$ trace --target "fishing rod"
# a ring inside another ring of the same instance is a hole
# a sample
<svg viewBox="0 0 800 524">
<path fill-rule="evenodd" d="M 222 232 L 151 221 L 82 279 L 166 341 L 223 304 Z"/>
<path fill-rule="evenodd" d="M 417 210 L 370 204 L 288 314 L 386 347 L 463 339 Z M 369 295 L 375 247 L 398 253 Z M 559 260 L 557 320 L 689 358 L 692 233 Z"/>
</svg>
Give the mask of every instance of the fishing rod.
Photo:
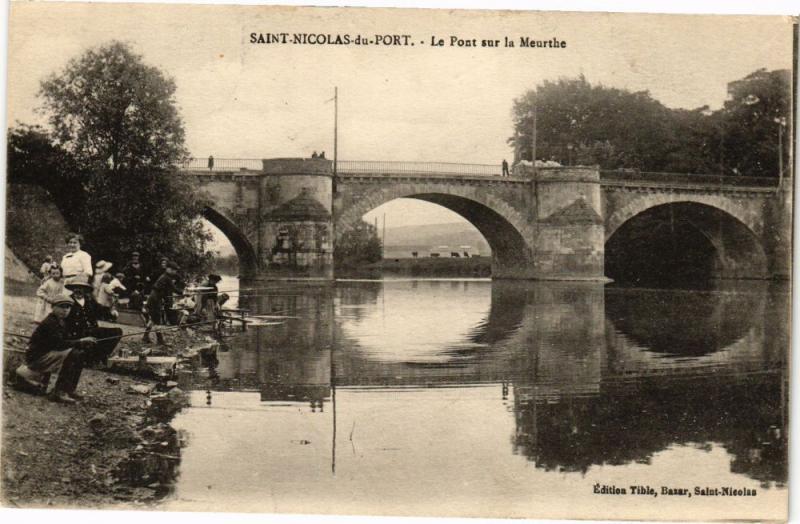
<svg viewBox="0 0 800 524">
<path fill-rule="evenodd" d="M 261 291 L 275 289 L 274 287 L 255 287 L 235 288 L 224 290 L 215 290 L 212 288 L 205 286 L 201 286 L 191 287 L 187 286 L 185 294 L 179 294 L 167 295 L 171 297 L 183 297 L 187 294 L 192 295 L 221 294 L 226 293 L 224 294 L 239 293 L 253 291 Z M 267 296 L 284 297 L 299 296 L 296 294 L 288 294 L 282 293 L 276 294 L 257 295 L 249 295 L 252 296 Z"/>
<path fill-rule="evenodd" d="M 119 339 L 133 336 L 142 335 L 146 333 L 157 333 L 171 331 L 178 329 L 183 329 L 189 327 L 194 327 L 199 325 L 203 325 L 216 323 L 220 320 L 215 320 L 211 321 L 206 321 L 189 324 L 182 326 L 170 326 L 162 328 L 140 331 L 119 335 L 109 337 L 99 338 L 94 341 L 98 342 Z M 26 335 L 21 333 L 17 333 L 9 331 L 4 331 L 4 335 L 13 336 L 26 339 L 31 339 L 32 335 Z"/>
</svg>

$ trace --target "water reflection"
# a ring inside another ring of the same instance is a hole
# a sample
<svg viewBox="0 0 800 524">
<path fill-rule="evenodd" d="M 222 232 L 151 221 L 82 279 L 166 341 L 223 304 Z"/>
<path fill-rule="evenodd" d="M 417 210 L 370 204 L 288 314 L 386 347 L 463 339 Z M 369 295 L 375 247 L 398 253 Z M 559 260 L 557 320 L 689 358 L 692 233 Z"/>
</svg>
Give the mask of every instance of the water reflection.
<svg viewBox="0 0 800 524">
<path fill-rule="evenodd" d="M 739 292 L 716 292 L 673 290 L 633 289 L 609 289 L 606 298 L 606 313 L 615 328 L 647 351 L 677 356 L 701 356 L 724 349 L 745 336 L 758 321 L 764 321 L 765 292 L 757 290 L 743 290 Z"/>
<path fill-rule="evenodd" d="M 783 423 L 786 408 L 781 383 L 785 378 L 779 373 L 766 373 L 753 376 L 710 376 L 700 380 L 683 381 L 670 378 L 651 378 L 634 382 L 614 381 L 602 384 L 596 396 L 590 398 L 577 396 L 542 399 L 533 384 L 518 385 L 514 391 L 514 406 L 517 428 L 514 438 L 514 449 L 546 470 L 586 472 L 593 465 L 622 465 L 633 462 L 648 463 L 657 452 L 678 444 L 693 444 L 701 449 L 710 448 L 711 443 L 720 443 L 731 455 L 731 471 L 759 480 L 764 488 L 773 483 L 783 487 L 787 478 L 786 439 Z"/>
<path fill-rule="evenodd" d="M 686 445 L 702 453 L 721 447 L 728 453 L 729 474 L 758 481 L 763 487 L 784 486 L 787 476 L 786 437 L 786 353 L 788 346 L 788 291 L 764 285 L 705 292 L 606 289 L 598 284 L 535 283 L 467 281 L 367 281 L 270 288 L 242 298 L 242 304 L 271 321 L 269 326 L 253 328 L 226 343 L 226 350 L 219 353 L 217 389 L 257 392 L 264 406 L 292 406 L 319 419 L 318 431 L 330 431 L 332 461 L 336 456 L 336 438 L 353 440 L 337 415 L 359 420 L 359 432 L 374 431 L 391 442 L 419 419 L 448 428 L 444 442 L 431 442 L 432 453 L 449 454 L 445 447 L 464 445 L 464 436 L 473 434 L 476 421 L 462 411 L 445 412 L 441 399 L 481 397 L 481 420 L 497 420 L 496 425 L 479 424 L 483 432 L 505 432 L 505 444 L 474 458 L 490 465 L 509 455 L 521 457 L 541 472 L 588 472 L 594 467 L 651 464 L 656 456 Z M 395 457 L 394 467 L 406 460 L 420 476 L 436 475 L 409 452 Z M 383 403 L 403 403 L 392 422 L 382 421 Z M 667 478 L 671 471 L 653 471 L 652 478 Z M 510 417 L 510 430 L 498 421 Z M 382 475 L 380 468 L 364 475 Z M 354 416 L 366 412 L 367 421 Z"/>
</svg>

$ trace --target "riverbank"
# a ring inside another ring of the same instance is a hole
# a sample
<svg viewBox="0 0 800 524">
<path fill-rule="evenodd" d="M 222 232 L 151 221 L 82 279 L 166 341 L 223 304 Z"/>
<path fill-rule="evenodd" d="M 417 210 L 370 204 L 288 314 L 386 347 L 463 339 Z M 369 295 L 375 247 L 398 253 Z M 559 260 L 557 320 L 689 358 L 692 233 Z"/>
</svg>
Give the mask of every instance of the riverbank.
<svg viewBox="0 0 800 524">
<path fill-rule="evenodd" d="M 167 422 L 185 404 L 184 395 L 173 381 L 157 368 L 141 367 L 119 368 L 119 373 L 96 369 L 85 369 L 77 391 L 86 398 L 73 405 L 55 403 L 42 396 L 20 391 L 12 387 L 9 377 L 32 329 L 33 296 L 28 294 L 6 295 L 4 300 L 5 309 L 2 464 L 3 504 L 18 507 L 93 507 L 145 505 L 158 500 L 169 492 L 180 455 L 179 437 Z M 210 344 L 205 335 L 189 331 L 184 333 L 165 332 L 168 348 L 158 348 L 159 355 L 176 357 L 177 362 L 195 357 L 199 347 Z M 118 347 L 134 357 L 157 346 L 144 345 L 138 335 L 121 339 Z M 139 328 L 119 325 L 124 334 L 138 333 Z"/>
<path fill-rule="evenodd" d="M 460 277 L 475 278 L 485 278 L 491 276 L 491 257 L 485 256 L 478 256 L 467 258 L 436 257 L 418 258 L 389 258 L 370 264 L 353 268 L 337 268 L 337 277 L 362 277 L 379 278 L 384 275 L 394 276 L 417 277 L 456 278 Z"/>
</svg>

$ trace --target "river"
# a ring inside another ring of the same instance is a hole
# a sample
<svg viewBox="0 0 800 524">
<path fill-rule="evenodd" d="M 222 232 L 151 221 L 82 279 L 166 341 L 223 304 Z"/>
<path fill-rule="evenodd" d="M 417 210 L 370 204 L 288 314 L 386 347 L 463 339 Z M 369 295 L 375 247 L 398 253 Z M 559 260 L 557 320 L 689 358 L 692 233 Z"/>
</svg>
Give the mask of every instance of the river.
<svg viewBox="0 0 800 524">
<path fill-rule="evenodd" d="M 186 438 L 174 492 L 162 505 L 164 509 L 257 511 L 262 512 L 498 517 L 658 519 L 686 512 L 694 519 L 783 519 L 787 497 L 787 374 L 789 291 L 769 283 L 742 283 L 705 291 L 614 288 L 597 284 L 508 282 L 483 280 L 383 280 L 285 286 L 244 283 L 239 304 L 264 317 L 245 332 L 226 340 L 213 368 L 196 380 L 191 403 L 172 423 Z M 755 491 L 756 497 L 631 495 L 631 485 L 688 489 L 725 487 Z M 605 487 L 626 489 L 626 495 L 597 494 Z M 219 288 L 238 288 L 238 282 L 226 281 Z"/>
</svg>

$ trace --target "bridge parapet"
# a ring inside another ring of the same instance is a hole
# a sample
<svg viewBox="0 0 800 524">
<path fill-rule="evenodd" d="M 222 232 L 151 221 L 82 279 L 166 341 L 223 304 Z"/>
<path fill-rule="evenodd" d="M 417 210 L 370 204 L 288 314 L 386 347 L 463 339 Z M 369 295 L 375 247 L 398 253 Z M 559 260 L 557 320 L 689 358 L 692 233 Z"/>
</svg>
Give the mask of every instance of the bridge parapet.
<svg viewBox="0 0 800 524">
<path fill-rule="evenodd" d="M 744 188 L 748 189 L 761 188 L 773 190 L 778 187 L 780 181 L 776 178 L 736 176 L 682 173 L 658 172 L 643 172 L 636 170 L 600 170 L 600 178 L 603 185 L 612 186 L 640 186 L 644 184 L 651 186 L 657 185 L 670 186 L 715 188 L 723 190 L 733 188 Z"/>
</svg>

